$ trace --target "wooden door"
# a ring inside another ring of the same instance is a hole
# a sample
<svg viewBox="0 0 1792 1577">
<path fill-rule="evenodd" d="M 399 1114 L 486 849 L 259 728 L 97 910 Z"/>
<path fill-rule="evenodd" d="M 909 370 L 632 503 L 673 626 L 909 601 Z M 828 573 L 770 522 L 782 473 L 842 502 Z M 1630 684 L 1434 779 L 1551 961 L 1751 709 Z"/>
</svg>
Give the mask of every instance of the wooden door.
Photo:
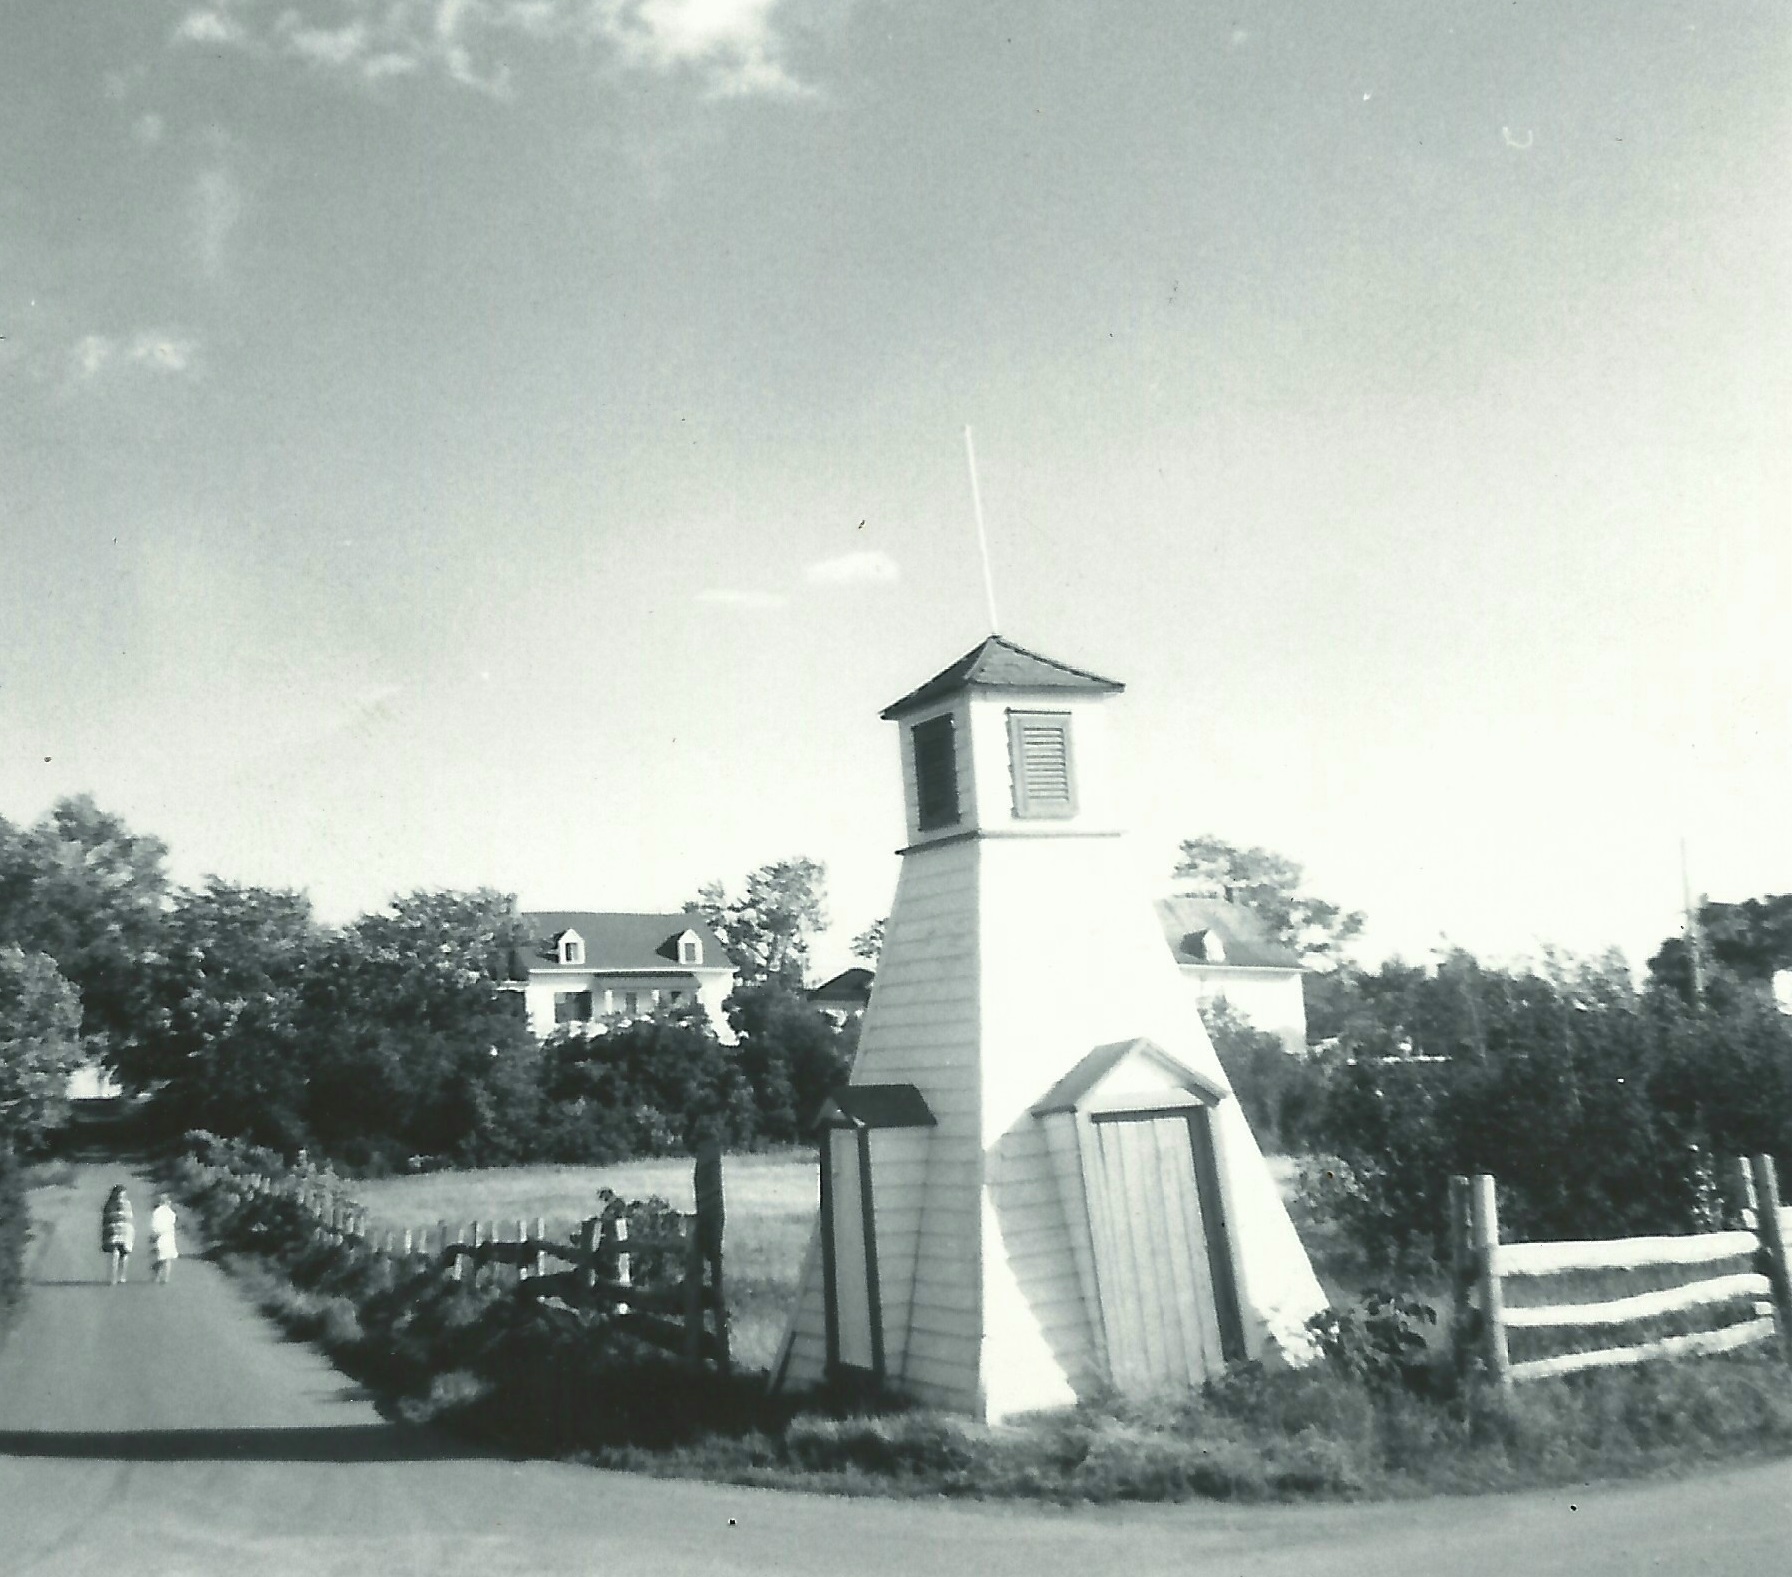
<svg viewBox="0 0 1792 1577">
<path fill-rule="evenodd" d="M 868 1157 L 865 1131 L 837 1128 L 825 1130 L 826 1232 L 830 1364 L 872 1374 L 881 1380 L 882 1360 L 874 1244 L 870 1232 Z"/>
<path fill-rule="evenodd" d="M 1096 1115 L 1085 1132 L 1095 1270 L 1113 1384 L 1125 1394 L 1191 1387 L 1220 1371 L 1229 1357 L 1244 1356 L 1205 1110 Z"/>
</svg>

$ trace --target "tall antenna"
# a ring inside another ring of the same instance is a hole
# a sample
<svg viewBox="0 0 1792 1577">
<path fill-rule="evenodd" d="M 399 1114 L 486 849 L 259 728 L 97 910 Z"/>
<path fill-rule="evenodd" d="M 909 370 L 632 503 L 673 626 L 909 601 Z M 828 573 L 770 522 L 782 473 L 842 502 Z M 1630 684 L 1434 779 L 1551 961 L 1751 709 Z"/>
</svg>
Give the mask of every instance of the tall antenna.
<svg viewBox="0 0 1792 1577">
<path fill-rule="evenodd" d="M 977 536 L 984 582 L 991 634 L 1000 633 L 990 560 L 983 515 L 974 447 L 971 428 L 967 425 L 964 429 L 964 434 Z"/>
</svg>

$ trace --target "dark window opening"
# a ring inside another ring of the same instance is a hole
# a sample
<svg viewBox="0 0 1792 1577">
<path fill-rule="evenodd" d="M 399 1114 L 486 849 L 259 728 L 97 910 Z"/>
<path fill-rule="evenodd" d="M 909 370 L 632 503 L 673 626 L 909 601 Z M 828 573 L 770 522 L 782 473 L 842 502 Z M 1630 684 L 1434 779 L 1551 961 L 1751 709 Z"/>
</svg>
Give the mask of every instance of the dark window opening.
<svg viewBox="0 0 1792 1577">
<path fill-rule="evenodd" d="M 589 1022 L 593 1016 L 593 995 L 591 991 L 556 993 L 554 999 L 554 1019 L 557 1024 Z"/>
<path fill-rule="evenodd" d="M 911 731 L 915 775 L 918 829 L 924 831 L 953 826 L 960 820 L 960 809 L 953 719 L 948 715 L 930 719 L 914 726 Z"/>
</svg>

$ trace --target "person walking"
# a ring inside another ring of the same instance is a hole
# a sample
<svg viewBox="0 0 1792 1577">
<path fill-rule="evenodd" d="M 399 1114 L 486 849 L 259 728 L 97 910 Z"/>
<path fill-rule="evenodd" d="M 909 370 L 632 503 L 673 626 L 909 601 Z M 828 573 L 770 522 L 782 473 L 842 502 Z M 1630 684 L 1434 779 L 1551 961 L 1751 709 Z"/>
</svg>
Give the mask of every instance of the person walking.
<svg viewBox="0 0 1792 1577">
<path fill-rule="evenodd" d="M 151 1245 L 153 1279 L 158 1285 L 167 1285 L 170 1279 L 172 1263 L 179 1257 L 176 1236 L 177 1218 L 169 1195 L 165 1192 L 159 1194 L 149 1222 Z"/>
<path fill-rule="evenodd" d="M 123 1184 L 113 1186 L 106 1200 L 102 1214 L 101 1246 L 109 1261 L 109 1277 L 111 1285 L 120 1285 L 127 1281 L 128 1259 L 134 1247 L 134 1223 L 131 1203 Z"/>
</svg>

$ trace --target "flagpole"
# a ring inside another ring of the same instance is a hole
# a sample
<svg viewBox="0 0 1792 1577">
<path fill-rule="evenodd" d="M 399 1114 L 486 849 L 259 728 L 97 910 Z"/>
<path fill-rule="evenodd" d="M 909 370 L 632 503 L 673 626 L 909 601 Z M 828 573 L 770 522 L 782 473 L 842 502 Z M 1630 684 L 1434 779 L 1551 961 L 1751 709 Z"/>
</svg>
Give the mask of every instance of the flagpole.
<svg viewBox="0 0 1792 1577">
<path fill-rule="evenodd" d="M 981 562 L 991 635 L 999 633 L 999 627 L 991 566 L 981 501 L 974 447 L 971 428 L 966 424 L 964 434 L 977 538 Z"/>
</svg>

